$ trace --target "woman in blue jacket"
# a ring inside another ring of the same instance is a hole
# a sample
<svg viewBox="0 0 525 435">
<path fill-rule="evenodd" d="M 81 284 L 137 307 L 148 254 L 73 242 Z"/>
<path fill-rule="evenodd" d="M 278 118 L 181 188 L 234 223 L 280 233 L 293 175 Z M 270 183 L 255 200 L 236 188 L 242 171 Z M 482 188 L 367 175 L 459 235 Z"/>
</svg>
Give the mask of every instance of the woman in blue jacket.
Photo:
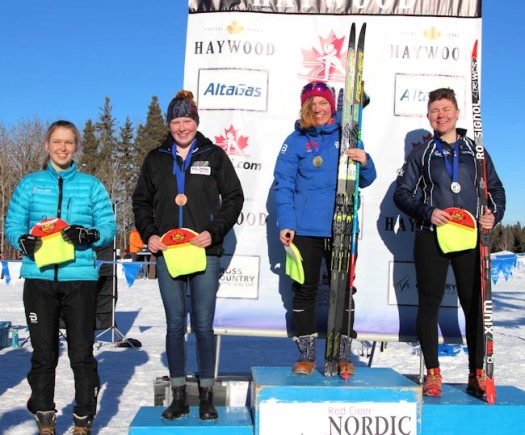
<svg viewBox="0 0 525 435">
<path fill-rule="evenodd" d="M 331 253 L 332 220 L 334 214 L 341 128 L 336 115 L 336 107 L 333 94 L 324 82 L 312 82 L 302 88 L 300 118 L 296 123 L 294 131 L 285 141 L 278 156 L 274 172 L 274 185 L 273 189 L 280 240 L 286 246 L 293 242 L 301 253 L 305 275 L 304 284 L 293 282 L 293 317 L 295 337 L 299 350 L 299 358 L 293 369 L 294 374 L 310 375 L 315 368 L 316 318 L 316 302 L 322 257 L 329 259 Z M 375 166 L 371 158 L 363 149 L 349 148 L 346 153 L 353 160 L 361 164 L 359 187 L 364 188 L 371 184 L 376 178 Z M 355 370 L 351 362 L 347 323 L 342 329 L 341 348 L 339 371 L 352 374 Z M 331 265 L 329 260 L 325 264 Z"/>
<path fill-rule="evenodd" d="M 66 327 L 68 353 L 75 380 L 75 405 L 73 409 L 73 420 L 78 433 L 87 433 L 91 431 L 92 422 L 96 412 L 97 397 L 100 386 L 97 365 L 93 352 L 96 311 L 98 270 L 94 248 L 109 244 L 115 236 L 116 224 L 109 196 L 101 182 L 93 176 L 78 172 L 73 157 L 79 146 L 80 135 L 75 125 L 67 121 L 58 121 L 49 126 L 44 144 L 48 155 L 43 169 L 25 176 L 15 188 L 7 213 L 5 231 L 9 243 L 23 254 L 21 275 L 25 278 L 23 296 L 25 310 L 33 351 L 28 379 L 31 389 L 31 396 L 27 403 L 28 410 L 34 414 L 41 433 L 54 433 L 56 422 L 54 395 L 55 375 L 59 352 L 59 316 L 63 317 Z M 35 257 L 39 249 L 45 249 L 41 237 L 29 233 L 40 221 L 58 217 L 69 224 L 62 231 L 63 241 L 74 244 L 74 258 L 65 262 L 38 267 Z"/>
</svg>

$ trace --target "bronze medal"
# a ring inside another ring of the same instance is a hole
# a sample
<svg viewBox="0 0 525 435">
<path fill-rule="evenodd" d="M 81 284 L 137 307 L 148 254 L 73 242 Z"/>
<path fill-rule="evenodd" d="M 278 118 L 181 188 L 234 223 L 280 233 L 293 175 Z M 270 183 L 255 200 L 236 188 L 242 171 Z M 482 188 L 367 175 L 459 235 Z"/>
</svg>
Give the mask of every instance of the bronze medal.
<svg viewBox="0 0 525 435">
<path fill-rule="evenodd" d="M 175 202 L 178 206 L 182 206 L 186 205 L 187 201 L 187 196 L 184 194 L 177 194 L 175 198 Z"/>
<path fill-rule="evenodd" d="M 323 164 L 323 160 L 321 156 L 317 155 L 319 156 L 315 156 L 313 160 L 313 165 L 318 168 L 319 167 Z"/>
</svg>

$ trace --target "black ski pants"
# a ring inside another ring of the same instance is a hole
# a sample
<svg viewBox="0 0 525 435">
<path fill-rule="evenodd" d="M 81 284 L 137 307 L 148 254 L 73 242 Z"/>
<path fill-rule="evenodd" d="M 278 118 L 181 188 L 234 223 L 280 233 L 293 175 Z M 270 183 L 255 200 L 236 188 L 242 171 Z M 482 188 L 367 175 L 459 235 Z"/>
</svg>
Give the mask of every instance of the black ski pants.
<svg viewBox="0 0 525 435">
<path fill-rule="evenodd" d="M 56 370 L 59 353 L 59 319 L 61 314 L 65 323 L 68 354 L 74 375 L 75 391 L 75 404 L 73 412 L 80 416 L 95 415 L 100 382 L 98 374 L 97 362 L 93 354 L 97 297 L 97 281 L 73 281 L 65 282 L 30 279 L 25 279 L 23 295 L 24 307 L 33 351 L 28 379 L 31 389 L 31 396 L 27 405 L 30 412 L 55 410 L 54 395 Z"/>
<path fill-rule="evenodd" d="M 293 312 L 294 332 L 296 336 L 310 335 L 317 332 L 317 321 L 316 304 L 320 279 L 320 271 L 322 260 L 324 257 L 330 277 L 331 255 L 331 238 L 300 236 L 295 235 L 294 243 L 300 252 L 303 259 L 303 264 L 305 279 L 304 284 L 293 283 L 292 288 L 294 292 L 293 303 Z M 348 315 L 345 314 L 341 331 L 345 336 L 348 332 Z M 345 296 L 345 307 L 349 307 L 349 297 L 350 293 L 347 288 Z M 354 338 L 356 335 L 353 327 L 353 323 L 354 316 L 352 316 L 352 322 L 350 334 Z M 356 305 L 352 299 L 352 311 Z"/>
<path fill-rule="evenodd" d="M 464 314 L 466 339 L 469 353 L 469 370 L 483 368 L 484 351 L 480 293 L 481 295 L 479 249 L 474 249 L 445 254 L 440 249 L 434 232 L 419 232 L 415 234 L 414 254 L 418 292 L 417 333 L 427 369 L 439 367 L 438 354 L 438 319 L 441 303 L 444 295 L 448 268 L 450 263 L 454 273 L 459 301 Z"/>
</svg>

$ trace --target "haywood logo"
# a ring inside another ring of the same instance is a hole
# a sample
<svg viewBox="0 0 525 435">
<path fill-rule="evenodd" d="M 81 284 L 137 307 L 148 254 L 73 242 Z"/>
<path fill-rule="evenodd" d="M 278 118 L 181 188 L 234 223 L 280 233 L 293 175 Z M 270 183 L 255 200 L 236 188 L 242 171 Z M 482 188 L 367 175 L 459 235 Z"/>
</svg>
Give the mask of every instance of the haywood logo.
<svg viewBox="0 0 525 435">
<path fill-rule="evenodd" d="M 305 78 L 309 80 L 320 80 L 331 83 L 340 82 L 344 82 L 346 71 L 346 62 L 347 54 L 346 45 L 344 44 L 345 36 L 339 38 L 332 30 L 327 38 L 319 37 L 319 47 L 312 47 L 309 49 L 302 49 L 303 55 L 303 60 L 302 64 L 306 71 L 304 74 L 299 74 L 300 78 Z"/>
<path fill-rule="evenodd" d="M 256 27 L 246 26 L 235 20 L 226 26 L 210 27 L 204 27 L 204 34 L 208 31 L 216 37 L 212 39 L 197 40 L 193 41 L 194 55 L 236 55 L 259 56 L 274 56 L 276 49 L 274 44 L 261 40 L 252 38 L 258 38 L 262 31 Z M 222 36 L 226 32 L 226 37 Z"/>
<path fill-rule="evenodd" d="M 244 26 L 240 25 L 235 19 L 231 24 L 226 27 L 226 30 L 231 34 L 239 34 L 243 32 L 244 30 Z"/>
<path fill-rule="evenodd" d="M 403 40 L 403 42 L 390 44 L 391 58 L 396 59 L 422 61 L 420 60 L 453 61 L 457 61 L 461 60 L 463 56 L 462 51 L 457 44 L 461 37 L 458 32 L 444 31 L 432 26 L 426 29 L 417 31 L 407 30 L 403 30 L 400 35 Z"/>
</svg>

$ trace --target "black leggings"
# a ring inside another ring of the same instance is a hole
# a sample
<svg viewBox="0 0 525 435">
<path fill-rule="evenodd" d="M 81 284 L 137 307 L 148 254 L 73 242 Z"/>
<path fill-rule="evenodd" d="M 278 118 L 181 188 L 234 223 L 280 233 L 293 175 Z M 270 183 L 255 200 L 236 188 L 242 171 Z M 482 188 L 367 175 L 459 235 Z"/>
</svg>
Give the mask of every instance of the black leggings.
<svg viewBox="0 0 525 435">
<path fill-rule="evenodd" d="M 465 318 L 466 340 L 469 352 L 469 369 L 483 368 L 484 351 L 480 293 L 481 295 L 479 249 L 468 250 L 454 253 L 444 254 L 439 247 L 434 233 L 428 232 L 416 232 L 414 248 L 414 254 L 419 300 L 417 318 L 417 333 L 425 361 L 425 365 L 427 369 L 439 367 L 438 354 L 438 316 L 445 289 L 446 279 L 449 263 L 452 265 L 457 287 L 458 296 Z"/>
<path fill-rule="evenodd" d="M 323 257 L 326 263 L 329 275 L 330 277 L 331 253 L 331 238 L 299 236 L 295 236 L 294 243 L 300 252 L 303 259 L 303 265 L 305 277 L 305 281 L 302 285 L 294 281 L 292 288 L 294 292 L 293 303 L 293 310 L 294 332 L 296 336 L 301 336 L 314 334 L 317 330 L 317 322 L 316 303 L 320 278 L 320 268 Z M 341 331 L 345 336 L 348 332 L 348 315 L 345 315 Z M 345 307 L 349 307 L 349 297 L 350 293 L 348 290 L 345 295 Z M 357 334 L 353 330 L 353 323 L 354 316 L 352 316 L 352 322 L 350 334 L 354 338 Z M 356 305 L 352 300 L 352 310 Z"/>
</svg>

